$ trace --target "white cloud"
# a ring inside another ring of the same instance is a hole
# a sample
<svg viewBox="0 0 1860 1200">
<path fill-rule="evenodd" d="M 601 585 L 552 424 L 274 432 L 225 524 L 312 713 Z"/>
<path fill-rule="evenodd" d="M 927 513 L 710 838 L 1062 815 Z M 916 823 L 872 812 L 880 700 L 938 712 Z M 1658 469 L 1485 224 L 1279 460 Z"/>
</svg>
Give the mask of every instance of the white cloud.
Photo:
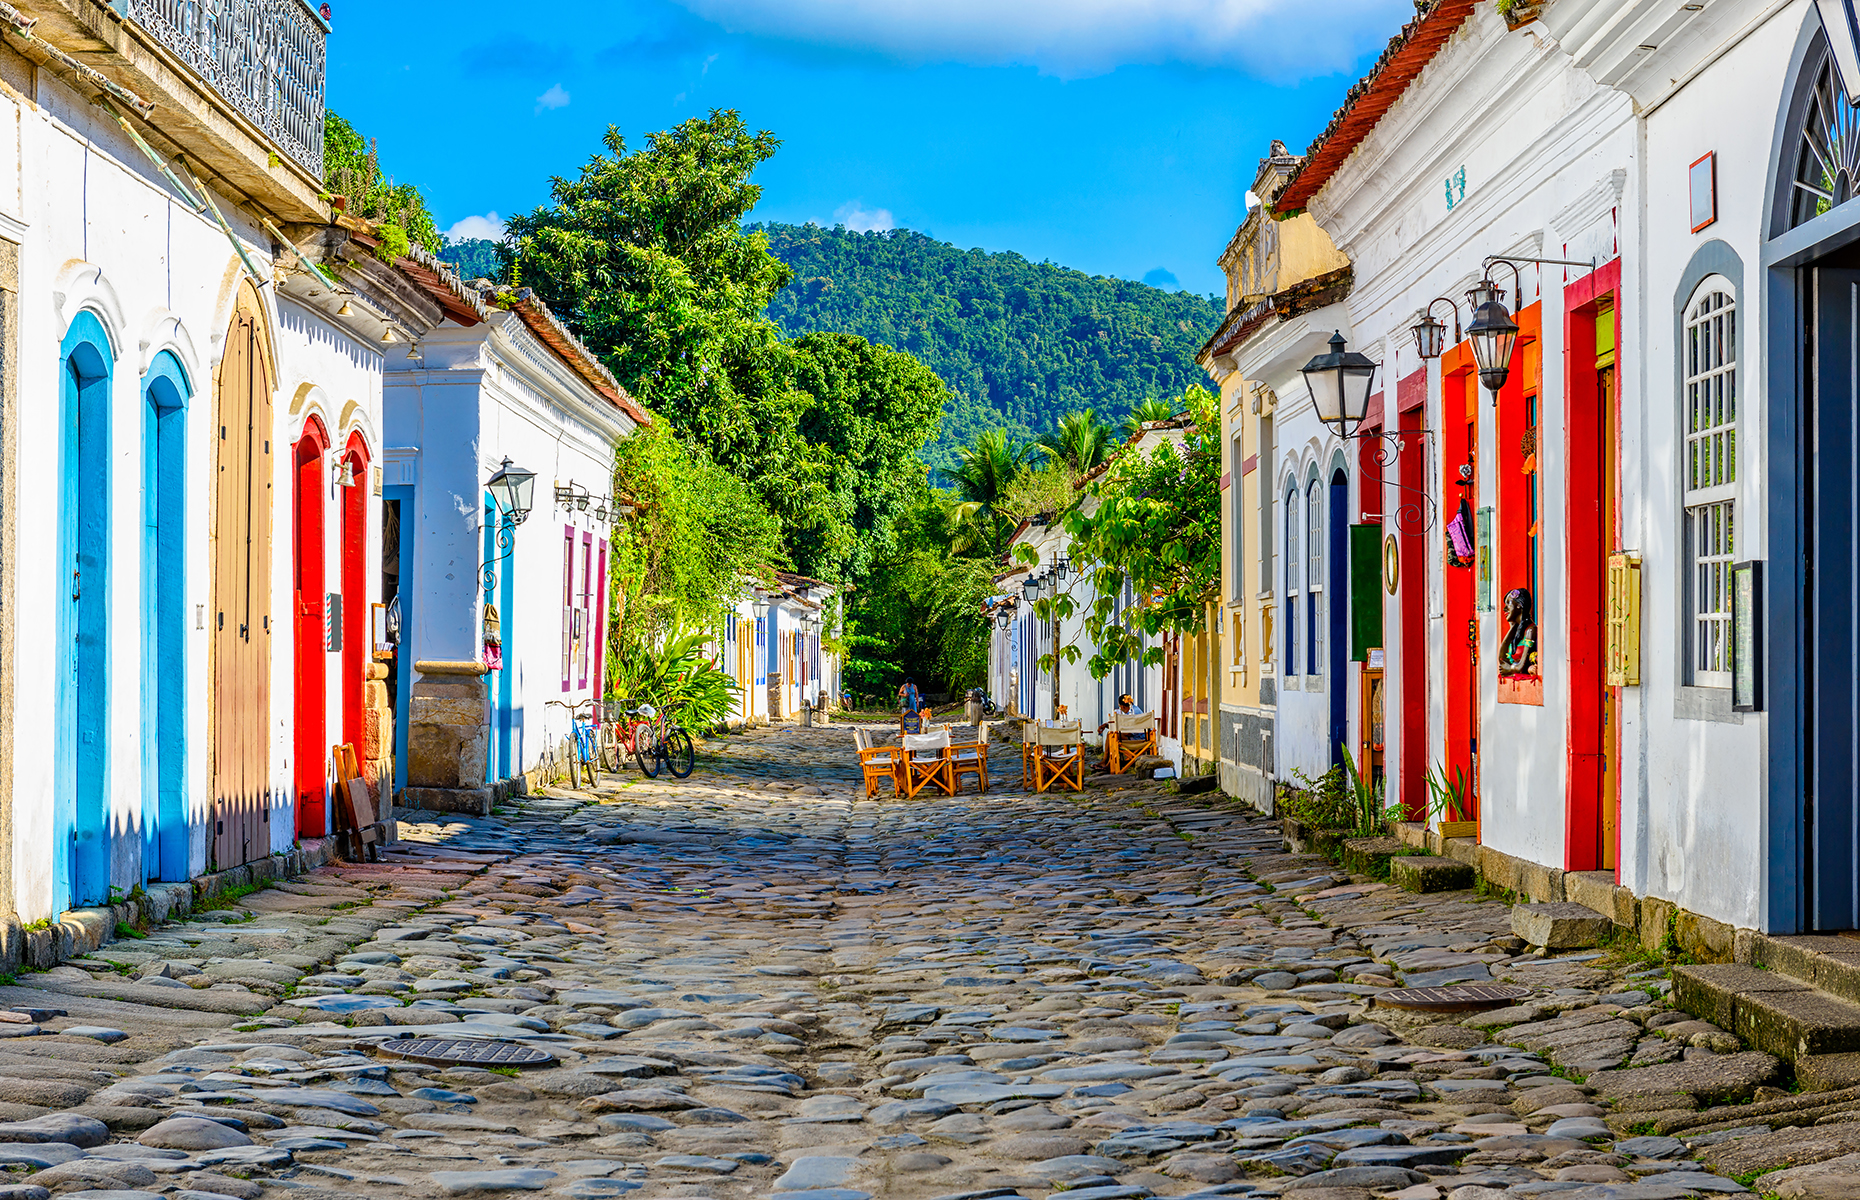
<svg viewBox="0 0 1860 1200">
<path fill-rule="evenodd" d="M 558 83 L 553 85 L 546 91 L 536 98 L 536 113 L 539 114 L 546 110 L 555 110 L 568 106 L 571 102 L 571 94 Z"/>
<path fill-rule="evenodd" d="M 992 0 L 677 0 L 681 5 L 729 30 L 886 53 L 911 62 L 951 61 L 980 66 L 1029 65 L 1062 77 L 1090 76 L 1130 64 L 1184 63 L 1197 66 L 1236 67 L 1279 77 L 1299 78 L 1350 70 L 1360 53 L 1383 44 L 1413 12 L 1410 0 L 1332 0 L 1319 20 L 1302 0 L 1016 0 L 1008 5 Z"/>
<path fill-rule="evenodd" d="M 895 229 L 895 218 L 889 210 L 881 208 L 866 210 L 859 201 L 849 201 L 835 210 L 834 217 L 836 222 L 856 232 L 887 231 Z"/>
<path fill-rule="evenodd" d="M 505 233 L 505 224 L 500 215 L 494 210 L 482 215 L 468 216 L 444 231 L 446 237 L 454 241 L 477 239 L 501 241 Z"/>
</svg>

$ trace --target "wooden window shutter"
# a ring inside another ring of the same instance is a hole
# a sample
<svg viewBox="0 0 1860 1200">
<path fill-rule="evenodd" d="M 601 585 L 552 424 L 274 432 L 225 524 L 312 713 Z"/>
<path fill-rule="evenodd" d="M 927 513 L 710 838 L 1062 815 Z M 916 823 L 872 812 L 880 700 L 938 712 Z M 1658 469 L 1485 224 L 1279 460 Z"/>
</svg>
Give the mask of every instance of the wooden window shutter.
<svg viewBox="0 0 1860 1200">
<path fill-rule="evenodd" d="M 1383 646 L 1382 575 L 1382 526 L 1378 524 L 1353 524 L 1349 530 L 1349 585 L 1350 625 L 1352 638 L 1351 659 L 1360 662 L 1367 661 L 1369 649 Z"/>
<path fill-rule="evenodd" d="M 1606 595 L 1606 683 L 1610 686 L 1637 686 L 1640 682 L 1640 599 L 1641 559 L 1618 551 L 1608 556 Z"/>
</svg>

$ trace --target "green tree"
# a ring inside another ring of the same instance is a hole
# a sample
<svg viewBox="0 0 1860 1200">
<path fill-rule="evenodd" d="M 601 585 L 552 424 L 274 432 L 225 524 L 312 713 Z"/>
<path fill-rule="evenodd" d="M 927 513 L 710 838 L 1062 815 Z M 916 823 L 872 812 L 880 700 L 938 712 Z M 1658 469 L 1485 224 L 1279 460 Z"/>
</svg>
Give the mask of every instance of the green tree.
<svg viewBox="0 0 1860 1200">
<path fill-rule="evenodd" d="M 324 167 L 325 186 L 332 195 L 345 197 L 345 213 L 379 224 L 384 240 L 380 251 L 390 258 L 405 252 L 410 242 L 437 254 L 443 241 L 420 191 L 412 185 L 398 184 L 381 171 L 375 139 L 365 138 L 334 110 L 325 110 Z"/>
<path fill-rule="evenodd" d="M 1171 419 L 1182 411 L 1181 405 L 1172 399 L 1151 398 L 1135 406 L 1122 423 L 1122 432 L 1126 438 L 1135 437 L 1148 423 Z"/>
<path fill-rule="evenodd" d="M 813 461 L 831 473 L 826 486 L 836 500 L 835 519 L 810 525 L 790 541 L 797 570 L 814 577 L 837 580 L 866 578 L 878 557 L 893 547 L 898 519 L 923 494 L 925 473 L 919 456 L 926 442 L 935 436 L 948 393 L 941 380 L 916 359 L 852 334 L 811 333 L 789 342 L 792 390 L 807 397 L 798 426 Z"/>
<path fill-rule="evenodd" d="M 1038 436 L 1035 441 L 1040 451 L 1053 461 L 1064 464 L 1076 475 L 1088 473 L 1102 463 L 1109 456 L 1112 432 L 1109 426 L 1099 421 L 1093 409 L 1088 408 L 1064 415 L 1053 430 Z"/>
<path fill-rule="evenodd" d="M 1179 395 L 1186 386 L 1212 384 L 1195 359 L 1225 314 L 1218 298 L 1084 273 L 1016 254 L 964 249 L 909 230 L 861 233 L 845 229 L 771 223 L 762 225 L 772 253 L 793 269 L 795 280 L 775 297 L 769 313 L 789 335 L 822 329 L 855 333 L 912 354 L 934 369 L 952 390 L 952 400 L 940 435 L 924 453 L 932 467 L 952 465 L 956 449 L 985 429 L 1000 428 L 1022 441 L 1054 425 L 1060 416 L 1090 405 L 1114 423 L 1145 399 Z"/>
<path fill-rule="evenodd" d="M 498 283 L 505 282 L 507 267 L 506 257 L 502 244 L 485 239 L 461 239 L 457 241 L 442 236 L 442 245 L 437 254 L 440 259 L 452 265 L 463 280 L 487 279 Z"/>
<path fill-rule="evenodd" d="M 1159 632 L 1198 633 L 1205 625 L 1208 602 L 1217 596 L 1220 574 L 1220 452 L 1218 399 L 1203 388 L 1190 388 L 1181 399 L 1194 420 L 1179 446 L 1168 440 L 1146 453 L 1132 446 L 1120 450 L 1088 491 L 1098 504 L 1076 508 L 1065 517 L 1073 561 L 1087 572 L 1095 602 L 1086 612 L 1085 631 L 1094 646 L 1089 669 L 1101 679 L 1119 664 L 1141 653 L 1147 663 L 1160 661 L 1161 649 L 1148 643 Z M 1120 617 L 1114 605 L 1127 584 L 1139 602 Z"/>
<path fill-rule="evenodd" d="M 992 429 L 979 434 L 972 444 L 957 449 L 954 463 L 939 470 L 961 498 L 977 506 L 977 516 L 989 531 L 988 544 L 994 554 L 1002 552 L 1009 531 L 1001 506 L 1016 478 L 1026 470 L 1032 451 L 1028 444 L 1012 440 L 1004 430 Z"/>
<path fill-rule="evenodd" d="M 744 481 L 710 462 L 701 450 L 688 447 L 660 420 L 635 430 L 617 447 L 612 494 L 634 511 L 616 523 L 612 539 L 612 644 L 618 655 L 638 646 L 652 646 L 678 629 L 712 629 L 722 609 L 744 596 L 748 583 L 785 564 L 780 523 Z"/>
</svg>

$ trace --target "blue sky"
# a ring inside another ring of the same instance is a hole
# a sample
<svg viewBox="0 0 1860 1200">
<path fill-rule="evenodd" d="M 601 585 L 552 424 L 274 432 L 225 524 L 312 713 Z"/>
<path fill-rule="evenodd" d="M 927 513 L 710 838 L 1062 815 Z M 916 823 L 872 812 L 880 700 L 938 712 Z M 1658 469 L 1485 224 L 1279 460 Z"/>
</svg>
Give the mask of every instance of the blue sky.
<svg viewBox="0 0 1860 1200">
<path fill-rule="evenodd" d="M 574 173 L 613 123 L 631 140 L 716 108 L 738 108 L 753 127 L 774 130 L 784 147 L 756 176 L 765 191 L 755 219 L 920 229 L 961 246 L 1012 251 L 1098 273 L 1217 293 L 1222 285 L 1213 261 L 1244 214 L 1245 188 L 1274 136 L 1301 150 L 1328 119 L 1345 90 L 1413 10 L 1410 0 L 1327 0 L 1322 21 L 1310 21 L 1311 0 L 619 0 L 602 4 L 563 0 L 523 8 L 464 0 L 439 10 L 410 0 L 372 0 L 367 6 L 336 4 L 329 62 L 330 105 L 379 142 L 384 166 L 400 180 L 421 186 L 444 228 L 483 235 L 496 219 L 546 201 L 550 176 Z"/>
</svg>

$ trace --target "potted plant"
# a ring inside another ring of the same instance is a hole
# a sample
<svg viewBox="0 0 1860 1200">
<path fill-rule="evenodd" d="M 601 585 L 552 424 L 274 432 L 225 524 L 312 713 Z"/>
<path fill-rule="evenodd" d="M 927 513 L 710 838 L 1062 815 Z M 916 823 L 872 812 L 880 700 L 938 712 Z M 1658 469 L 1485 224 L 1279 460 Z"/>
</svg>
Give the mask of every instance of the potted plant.
<svg viewBox="0 0 1860 1200">
<path fill-rule="evenodd" d="M 1430 794 L 1429 816 L 1442 838 L 1478 837 L 1480 823 L 1475 819 L 1469 819 L 1468 781 L 1462 768 L 1456 767 L 1451 777 L 1447 776 L 1443 767 L 1437 767 L 1429 770 L 1427 782 Z"/>
</svg>

